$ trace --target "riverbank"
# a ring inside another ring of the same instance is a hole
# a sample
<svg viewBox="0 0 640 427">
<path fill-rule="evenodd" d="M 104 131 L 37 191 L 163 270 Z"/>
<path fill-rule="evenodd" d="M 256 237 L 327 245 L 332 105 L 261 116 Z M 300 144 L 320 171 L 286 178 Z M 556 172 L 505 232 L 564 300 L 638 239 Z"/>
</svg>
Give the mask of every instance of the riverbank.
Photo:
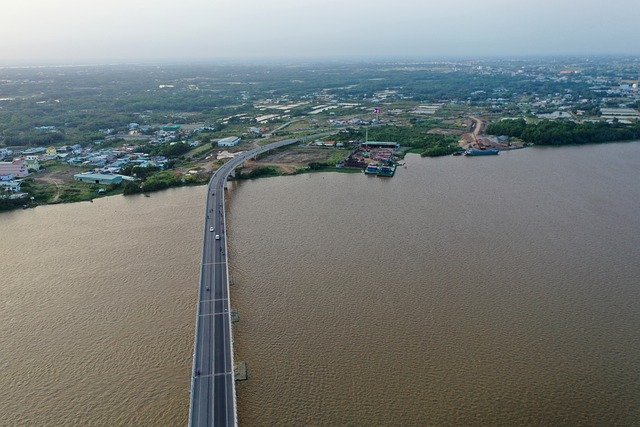
<svg viewBox="0 0 640 427">
<path fill-rule="evenodd" d="M 12 199 L 6 198 L 0 199 L 0 213 L 12 210 L 34 208 L 38 206 L 52 205 L 64 203 L 89 202 L 105 197 L 117 195 L 148 194 L 167 189 L 188 186 L 198 186 L 207 184 L 211 176 L 208 172 L 195 175 L 182 175 L 178 178 L 174 170 L 156 172 L 154 176 L 176 176 L 171 179 L 153 179 L 154 175 L 150 175 L 154 185 L 145 186 L 144 182 L 135 184 L 130 183 L 114 186 L 91 184 L 75 181 L 63 182 L 59 180 L 55 182 L 37 176 L 24 180 L 23 187 L 29 196 L 22 199 Z M 300 160 L 299 153 L 294 153 L 295 161 L 290 161 L 292 149 L 277 150 L 275 154 L 267 155 L 256 161 L 247 162 L 243 167 L 238 169 L 235 176 L 229 179 L 242 180 L 281 176 L 289 176 L 309 173 L 326 172 L 349 173 L 361 173 L 362 169 L 357 168 L 339 167 L 335 164 L 341 158 L 346 158 L 349 154 L 349 150 L 334 150 L 323 153 L 321 148 L 314 151 L 322 153 L 320 157 L 315 153 L 311 156 L 304 157 L 306 164 Z M 418 149 L 401 149 L 402 154 L 418 154 L 424 157 L 436 157 L 426 155 Z M 638 142 L 635 140 L 584 144 L 591 145 Z M 311 160 L 329 159 L 333 163 L 321 162 L 311 162 Z M 561 146 L 540 145 L 540 147 L 557 148 Z M 523 148 L 537 147 L 531 145 Z M 582 144 L 570 144 L 574 146 Z"/>
<path fill-rule="evenodd" d="M 165 185 L 144 189 L 138 186 L 138 190 L 128 191 L 126 185 L 108 186 L 96 184 L 90 184 L 74 181 L 55 184 L 26 184 L 31 196 L 19 199 L 0 199 L 0 213 L 14 210 L 35 208 L 39 206 L 46 206 L 70 203 L 89 202 L 106 197 L 121 195 L 127 196 L 139 194 L 148 195 L 173 188 L 200 186 L 207 185 L 209 179 L 196 181 L 174 181 Z M 362 173 L 361 169 L 345 168 L 340 168 L 328 165 L 313 167 L 304 167 L 296 168 L 292 173 L 290 169 L 282 169 L 277 166 L 258 166 L 245 173 L 238 171 L 235 178 L 231 176 L 230 180 L 246 180 L 279 176 L 298 175 L 308 173 L 327 172 L 350 173 Z"/>
</svg>

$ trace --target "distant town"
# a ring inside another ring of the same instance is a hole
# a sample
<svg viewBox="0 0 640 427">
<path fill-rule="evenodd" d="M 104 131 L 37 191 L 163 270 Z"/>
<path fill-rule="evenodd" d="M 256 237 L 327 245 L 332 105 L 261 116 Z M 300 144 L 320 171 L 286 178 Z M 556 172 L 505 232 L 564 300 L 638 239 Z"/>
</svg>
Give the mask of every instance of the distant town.
<svg viewBox="0 0 640 427">
<path fill-rule="evenodd" d="M 103 195 L 146 193 L 172 186 L 205 184 L 216 169 L 239 153 L 279 139 L 298 139 L 299 143 L 246 163 L 236 174 L 237 179 L 318 171 L 362 172 L 391 178 L 407 152 L 426 156 L 494 154 L 531 145 L 581 144 L 640 139 L 640 98 L 638 75 L 640 63 L 634 58 L 552 58 L 511 60 L 471 60 L 409 63 L 385 62 L 366 64 L 271 66 L 205 66 L 12 68 L 0 69 L 0 209 L 26 208 L 44 204 L 92 200 Z"/>
</svg>

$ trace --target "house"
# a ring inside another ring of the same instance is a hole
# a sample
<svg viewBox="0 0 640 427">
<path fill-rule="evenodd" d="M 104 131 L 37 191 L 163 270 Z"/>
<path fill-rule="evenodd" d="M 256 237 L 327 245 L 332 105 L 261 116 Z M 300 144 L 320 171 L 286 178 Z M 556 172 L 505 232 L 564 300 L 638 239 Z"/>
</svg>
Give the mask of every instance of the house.
<svg viewBox="0 0 640 427">
<path fill-rule="evenodd" d="M 55 147 L 51 146 L 46 149 L 46 155 L 52 157 L 58 156 L 57 155 L 57 150 Z"/>
<path fill-rule="evenodd" d="M 218 147 L 231 147 L 235 146 L 239 144 L 241 140 L 239 137 L 228 137 L 222 139 L 218 141 Z"/>
<path fill-rule="evenodd" d="M 97 155 L 90 157 L 88 160 L 89 164 L 100 167 L 102 167 L 106 165 L 108 161 L 108 159 L 106 155 Z"/>
<path fill-rule="evenodd" d="M 39 171 L 40 167 L 39 163 L 38 158 L 39 157 L 31 155 L 25 157 L 24 162 L 25 165 L 28 170 Z"/>
<path fill-rule="evenodd" d="M 74 180 L 83 182 L 99 184 L 110 185 L 115 185 L 119 184 L 123 181 L 123 177 L 120 175 L 115 175 L 95 173 L 87 172 L 87 173 L 74 174 Z"/>
<path fill-rule="evenodd" d="M 26 177 L 29 173 L 28 168 L 25 163 L 25 159 L 15 159 L 11 162 L 0 162 L 0 176 L 9 175 L 16 177 Z"/>
<path fill-rule="evenodd" d="M 250 127 L 249 130 L 252 134 L 257 135 L 263 135 L 269 132 L 269 128 L 267 127 Z"/>
<path fill-rule="evenodd" d="M 44 147 L 35 147 L 37 148 L 32 148 L 24 150 L 22 153 L 25 155 L 32 155 L 43 154 L 45 153 L 47 149 Z"/>
<path fill-rule="evenodd" d="M 0 159 L 10 156 L 13 153 L 12 150 L 11 150 L 4 148 L 0 148 Z"/>
<path fill-rule="evenodd" d="M 21 181 L 10 180 L 8 181 L 0 181 L 0 187 L 2 187 L 14 193 L 20 193 L 21 191 Z"/>
</svg>

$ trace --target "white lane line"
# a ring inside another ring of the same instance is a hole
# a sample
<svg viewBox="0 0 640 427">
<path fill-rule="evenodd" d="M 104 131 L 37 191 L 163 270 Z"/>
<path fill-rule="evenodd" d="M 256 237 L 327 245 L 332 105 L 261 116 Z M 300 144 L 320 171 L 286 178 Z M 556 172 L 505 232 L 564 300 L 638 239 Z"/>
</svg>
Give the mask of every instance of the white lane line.
<svg viewBox="0 0 640 427">
<path fill-rule="evenodd" d="M 223 315 L 228 313 L 226 308 L 225 308 L 223 312 L 219 312 L 219 311 L 207 314 L 200 314 L 199 317 L 204 317 L 216 315 Z"/>
<path fill-rule="evenodd" d="M 204 344 L 205 343 L 201 342 L 200 347 L 201 348 L 200 353 L 200 358 L 199 362 L 200 366 L 200 369 L 196 368 L 198 371 L 202 372 L 203 354 L 204 348 L 203 350 Z M 199 332 L 200 332 L 198 338 L 204 340 L 203 335 L 204 335 L 203 331 L 204 325 L 203 326 L 201 322 L 200 324 L 201 328 Z M 198 416 L 197 414 L 198 425 L 200 425 L 201 405 L 198 404 Z M 202 394 L 202 382 L 200 382 L 199 385 L 199 390 L 198 397 L 200 401 Z M 200 319 L 197 320 L 200 322 Z"/>
<path fill-rule="evenodd" d="M 220 299 L 215 299 L 203 300 L 199 301 L 202 303 L 209 302 L 221 301 L 224 301 L 228 298 L 222 298 Z"/>
<path fill-rule="evenodd" d="M 203 378 L 219 376 L 231 375 L 234 373 L 232 372 L 222 372 L 224 373 L 219 373 L 204 375 L 199 376 L 198 378 Z"/>
<path fill-rule="evenodd" d="M 210 263 L 205 263 L 202 265 L 211 265 L 222 264 L 226 264 L 226 262 L 208 262 Z"/>
<path fill-rule="evenodd" d="M 215 328 L 216 320 L 214 315 L 212 320 L 211 339 L 211 344 L 209 362 L 209 372 L 215 372 L 215 366 L 214 362 L 215 356 Z M 211 393 L 210 397 L 211 413 L 211 424 L 212 426 L 215 419 L 215 406 L 214 397 L 215 391 L 213 381 L 211 383 Z M 213 267 L 212 282 L 212 287 L 215 293 L 215 282 L 216 266 L 214 263 Z M 214 253 L 213 258 L 215 262 L 215 251 Z M 214 252 L 215 250 L 215 244 L 214 246 Z"/>
</svg>

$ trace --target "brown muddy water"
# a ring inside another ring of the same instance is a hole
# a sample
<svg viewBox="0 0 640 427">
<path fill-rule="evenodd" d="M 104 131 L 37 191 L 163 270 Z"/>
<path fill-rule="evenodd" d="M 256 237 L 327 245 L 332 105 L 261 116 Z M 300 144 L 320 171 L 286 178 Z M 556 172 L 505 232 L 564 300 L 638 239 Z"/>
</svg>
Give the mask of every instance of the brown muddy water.
<svg viewBox="0 0 640 427">
<path fill-rule="evenodd" d="M 149 198 L 116 196 L 100 199 L 94 202 L 41 207 L 0 214 L 0 425 L 102 425 L 185 425 L 187 421 L 190 373 L 201 244 L 205 187 L 176 189 L 154 194 Z"/>
<path fill-rule="evenodd" d="M 550 149 L 527 149 L 492 157 L 423 159 L 411 155 L 392 180 L 355 174 L 311 174 L 241 182 L 229 195 L 228 211 L 233 304 L 241 316 L 235 332 L 236 360 L 248 362 L 250 380 L 238 384 L 238 412 L 242 425 L 635 424 L 640 415 L 640 142 Z M 88 203 L 44 207 L 0 215 L 0 425 L 184 425 L 186 421 L 205 189 L 181 188 L 143 197 L 111 197 Z"/>
<path fill-rule="evenodd" d="M 412 155 L 393 179 L 346 174 L 316 174 L 243 182 L 232 195 L 229 214 L 232 273 L 237 284 L 232 288 L 232 304 L 241 311 L 236 334 L 236 359 L 248 362 L 250 380 L 237 386 L 239 419 L 243 425 L 591 424 L 632 424 L 640 421 L 640 143 L 547 149 L 527 149 L 492 157 L 423 159 Z"/>
</svg>

